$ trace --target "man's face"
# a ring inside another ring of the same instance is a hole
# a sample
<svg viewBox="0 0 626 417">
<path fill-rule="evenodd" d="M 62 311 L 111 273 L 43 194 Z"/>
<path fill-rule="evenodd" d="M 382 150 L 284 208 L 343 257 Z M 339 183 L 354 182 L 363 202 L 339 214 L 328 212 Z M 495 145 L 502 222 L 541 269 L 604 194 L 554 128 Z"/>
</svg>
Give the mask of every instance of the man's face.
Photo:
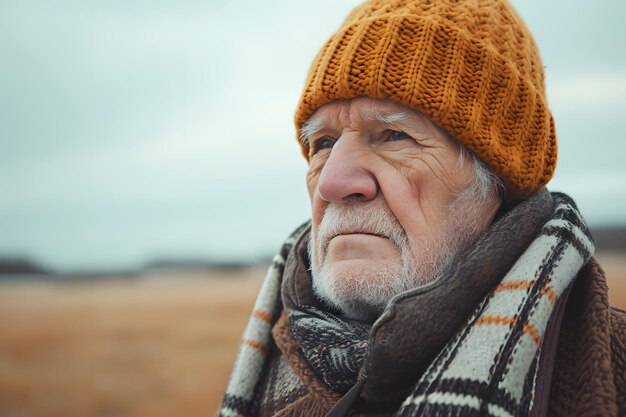
<svg viewBox="0 0 626 417">
<path fill-rule="evenodd" d="M 361 97 L 355 99 L 334 101 L 319 108 L 306 125 L 303 133 L 310 144 L 310 164 L 307 176 L 307 185 L 312 205 L 312 235 L 310 246 L 314 290 L 320 297 L 352 317 L 370 320 L 380 313 L 390 298 L 398 293 L 425 283 L 437 277 L 446 262 L 457 250 L 491 222 L 500 202 L 497 196 L 478 203 L 458 198 L 473 180 L 473 168 L 470 162 L 461 160 L 459 145 L 425 116 L 394 102 Z"/>
</svg>

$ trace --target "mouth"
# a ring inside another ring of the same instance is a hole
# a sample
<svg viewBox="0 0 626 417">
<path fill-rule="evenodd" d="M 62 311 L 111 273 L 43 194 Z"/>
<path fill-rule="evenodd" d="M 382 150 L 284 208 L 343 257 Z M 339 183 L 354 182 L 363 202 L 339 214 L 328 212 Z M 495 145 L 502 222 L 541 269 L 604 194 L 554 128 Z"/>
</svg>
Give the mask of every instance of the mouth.
<svg viewBox="0 0 626 417">
<path fill-rule="evenodd" d="M 387 238 L 389 237 L 381 234 L 373 233 L 362 231 L 349 231 L 345 232 L 337 233 L 329 237 L 328 242 L 329 242 L 336 237 L 340 236 L 355 235 L 359 234 L 364 235 L 376 236 L 377 237 L 389 239 Z"/>
<path fill-rule="evenodd" d="M 342 230 L 328 236 L 324 241 L 322 245 L 321 252 L 325 258 L 325 256 L 327 253 L 332 241 L 337 237 L 343 236 L 358 235 L 368 235 L 391 240 L 389 236 L 382 234 L 364 231 L 354 230 Z"/>
</svg>

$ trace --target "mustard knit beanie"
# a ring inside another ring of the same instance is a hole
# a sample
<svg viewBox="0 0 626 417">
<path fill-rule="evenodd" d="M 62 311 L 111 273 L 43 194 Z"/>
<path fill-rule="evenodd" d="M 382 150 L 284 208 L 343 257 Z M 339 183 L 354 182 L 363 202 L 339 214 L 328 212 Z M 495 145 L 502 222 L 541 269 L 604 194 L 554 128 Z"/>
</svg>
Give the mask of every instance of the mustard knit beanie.
<svg viewBox="0 0 626 417">
<path fill-rule="evenodd" d="M 519 200 L 545 185 L 553 175 L 557 157 L 557 148 L 554 122 L 546 100 L 543 68 L 536 44 L 519 16 L 506 0 L 370 0 L 354 9 L 337 32 L 327 41 L 313 62 L 295 116 L 297 132 L 300 139 L 302 126 L 319 107 L 334 100 L 366 96 L 397 101 L 428 116 L 486 163 L 504 182 L 508 190 L 507 201 Z M 308 147 L 301 143 L 303 153 L 308 160 Z"/>
</svg>

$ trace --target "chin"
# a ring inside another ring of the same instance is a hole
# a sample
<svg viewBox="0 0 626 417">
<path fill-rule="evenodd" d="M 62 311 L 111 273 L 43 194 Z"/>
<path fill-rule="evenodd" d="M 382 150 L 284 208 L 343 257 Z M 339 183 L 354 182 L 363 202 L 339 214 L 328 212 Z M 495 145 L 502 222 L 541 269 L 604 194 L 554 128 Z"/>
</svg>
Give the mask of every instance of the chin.
<svg viewBox="0 0 626 417">
<path fill-rule="evenodd" d="M 376 262 L 351 260 L 330 263 L 322 266 L 318 271 L 313 271 L 313 289 L 318 298 L 327 304 L 339 310 L 347 317 L 361 321 L 372 322 L 381 314 L 389 301 L 397 292 L 407 289 L 405 284 L 398 288 L 398 278 L 403 278 L 397 263 L 391 264 Z"/>
</svg>

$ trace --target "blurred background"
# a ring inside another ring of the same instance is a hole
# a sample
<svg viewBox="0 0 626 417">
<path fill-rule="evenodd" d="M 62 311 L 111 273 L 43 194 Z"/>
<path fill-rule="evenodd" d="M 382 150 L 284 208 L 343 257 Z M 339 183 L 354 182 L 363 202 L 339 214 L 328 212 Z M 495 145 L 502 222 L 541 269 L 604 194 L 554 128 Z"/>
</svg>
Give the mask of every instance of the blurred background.
<svg viewBox="0 0 626 417">
<path fill-rule="evenodd" d="M 0 416 L 208 416 L 217 408 L 236 349 L 239 337 L 267 264 L 286 236 L 310 215 L 304 183 L 306 167 L 295 140 L 292 117 L 310 62 L 322 44 L 359 0 L 275 1 L 82 1 L 0 0 L 0 394 Z M 513 0 L 535 37 L 545 64 L 549 99 L 556 121 L 560 147 L 558 169 L 549 189 L 570 193 L 595 232 L 599 257 L 608 273 L 611 301 L 626 308 L 626 170 L 623 120 L 626 109 L 626 26 L 626 4 L 619 0 L 552 2 Z"/>
</svg>

